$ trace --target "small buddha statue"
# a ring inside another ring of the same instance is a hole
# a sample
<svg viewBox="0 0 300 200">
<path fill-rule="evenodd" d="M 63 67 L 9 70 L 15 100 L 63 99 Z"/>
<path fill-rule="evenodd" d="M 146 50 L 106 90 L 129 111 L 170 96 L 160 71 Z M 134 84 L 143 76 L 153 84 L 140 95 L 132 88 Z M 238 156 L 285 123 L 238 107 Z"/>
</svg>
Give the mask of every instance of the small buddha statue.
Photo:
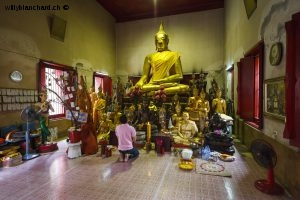
<svg viewBox="0 0 300 200">
<path fill-rule="evenodd" d="M 189 91 L 189 85 L 180 84 L 179 81 L 183 79 L 183 75 L 180 57 L 179 53 L 168 50 L 169 37 L 164 30 L 162 23 L 159 29 L 155 36 L 155 43 L 157 52 L 147 55 L 144 61 L 143 74 L 140 79 L 136 84 L 143 92 L 153 92 L 158 91 L 162 86 L 166 94 L 185 93 Z M 151 73 L 153 75 L 150 77 Z"/>
<path fill-rule="evenodd" d="M 226 101 L 220 96 L 222 96 L 222 92 L 221 89 L 217 89 L 216 94 L 216 98 L 213 99 L 212 104 L 212 108 L 214 112 L 222 114 L 226 114 Z"/>
<path fill-rule="evenodd" d="M 185 109 L 189 114 L 191 120 L 198 121 L 199 121 L 199 111 L 198 113 L 197 103 L 200 98 L 199 96 L 199 92 L 197 87 L 194 87 L 193 90 L 193 96 L 189 97 L 187 107 Z"/>
<path fill-rule="evenodd" d="M 170 130 L 172 135 L 177 135 L 178 133 L 179 128 L 180 124 L 180 120 L 178 119 L 177 118 L 177 114 L 175 113 L 173 114 L 172 115 L 170 119 L 172 124 L 171 125 Z"/>
<path fill-rule="evenodd" d="M 199 120 L 200 134 L 202 134 L 205 127 L 206 128 L 207 126 L 208 114 L 210 110 L 209 100 L 208 102 L 206 99 L 206 93 L 203 88 L 200 94 L 200 98 L 197 102 L 197 106 L 196 106 L 199 113 Z"/>
<path fill-rule="evenodd" d="M 136 123 L 137 121 L 137 116 L 135 104 L 134 106 L 133 104 L 131 105 L 130 106 L 127 113 L 126 114 L 128 119 L 128 123 L 132 125 Z"/>
<path fill-rule="evenodd" d="M 100 90 L 97 94 L 98 94 L 98 98 L 95 102 L 93 108 L 93 120 L 96 130 L 99 128 L 100 120 L 101 122 L 102 118 L 103 114 L 107 111 L 105 110 L 106 108 L 106 101 L 107 100 L 103 99 L 104 95 Z"/>
<path fill-rule="evenodd" d="M 96 92 L 95 93 L 95 88 L 96 87 L 92 86 L 91 85 L 89 93 L 92 105 L 92 107 L 93 107 L 95 103 L 98 98 L 98 96 Z"/>
<path fill-rule="evenodd" d="M 110 131 L 113 129 L 112 122 L 108 117 L 106 113 L 104 113 L 102 117 L 102 121 L 101 119 L 99 127 L 97 131 L 98 136 L 97 134 L 97 140 L 98 142 L 103 140 L 107 140 L 109 139 Z"/>
<path fill-rule="evenodd" d="M 197 81 L 198 86 L 197 86 L 200 92 L 201 90 L 202 92 L 202 88 L 206 93 L 206 89 L 207 81 L 205 79 L 205 74 L 201 69 L 201 73 L 199 75 L 199 79 Z"/>
<path fill-rule="evenodd" d="M 193 94 L 193 88 L 196 87 L 197 87 L 197 82 L 195 73 L 192 73 L 191 80 L 189 80 L 190 95 L 192 96 Z"/>
</svg>

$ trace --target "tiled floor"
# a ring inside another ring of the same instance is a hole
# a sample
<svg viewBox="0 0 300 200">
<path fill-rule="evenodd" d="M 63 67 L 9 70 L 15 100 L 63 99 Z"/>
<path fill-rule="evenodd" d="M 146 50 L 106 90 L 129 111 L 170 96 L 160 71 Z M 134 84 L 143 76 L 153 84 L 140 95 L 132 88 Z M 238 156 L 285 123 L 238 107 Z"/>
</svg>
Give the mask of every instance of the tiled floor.
<svg viewBox="0 0 300 200">
<path fill-rule="evenodd" d="M 273 196 L 265 194 L 257 190 L 253 184 L 255 180 L 265 178 L 267 173 L 262 167 L 258 166 L 252 158 L 248 156 L 241 156 L 238 152 L 235 153 L 236 159 L 234 162 L 226 163 L 226 167 L 232 172 L 232 178 L 226 177 L 199 174 L 194 171 L 184 171 L 178 168 L 180 158 L 170 154 L 158 155 L 152 150 L 149 154 L 142 150 L 140 157 L 133 161 L 126 163 L 117 162 L 118 155 L 117 151 L 113 152 L 113 156 L 108 158 L 101 158 L 99 154 L 84 156 L 73 159 L 68 159 L 66 153 L 66 142 L 62 141 L 58 143 L 59 147 L 58 151 L 41 155 L 40 157 L 27 161 L 20 165 L 8 168 L 0 168 L 0 199 L 7 200 L 56 200 L 105 200 L 148 200 L 167 200 L 185 200 L 189 199 L 222 200 L 229 199 L 240 200 L 291 199 L 288 195 L 280 196 Z"/>
</svg>

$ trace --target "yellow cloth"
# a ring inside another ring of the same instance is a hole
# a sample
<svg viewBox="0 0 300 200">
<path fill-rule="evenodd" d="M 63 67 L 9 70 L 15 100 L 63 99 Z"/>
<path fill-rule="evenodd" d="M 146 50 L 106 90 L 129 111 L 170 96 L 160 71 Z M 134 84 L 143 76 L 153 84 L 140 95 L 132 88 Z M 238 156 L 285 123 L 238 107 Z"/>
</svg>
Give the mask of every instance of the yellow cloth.
<svg viewBox="0 0 300 200">
<path fill-rule="evenodd" d="M 147 61 L 151 64 L 152 68 L 152 76 L 150 80 L 149 84 L 153 84 L 153 81 L 159 80 L 169 76 L 169 72 L 171 68 L 176 62 L 179 58 L 179 54 L 176 52 L 166 51 L 162 51 L 164 52 L 157 52 L 151 55 L 150 59 Z"/>
</svg>

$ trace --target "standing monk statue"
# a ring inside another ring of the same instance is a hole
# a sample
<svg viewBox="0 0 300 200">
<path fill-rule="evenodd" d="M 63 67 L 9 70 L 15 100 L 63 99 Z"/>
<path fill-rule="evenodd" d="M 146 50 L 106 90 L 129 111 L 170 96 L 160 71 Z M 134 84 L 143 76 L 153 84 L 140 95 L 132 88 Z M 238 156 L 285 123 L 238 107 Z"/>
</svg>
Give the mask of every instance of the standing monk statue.
<svg viewBox="0 0 300 200">
<path fill-rule="evenodd" d="M 180 56 L 178 52 L 173 52 L 168 49 L 169 37 L 165 32 L 161 23 L 159 30 L 155 36 L 155 43 L 157 52 L 147 55 L 144 61 L 143 74 L 139 81 L 135 84 L 138 86 L 145 92 L 153 92 L 158 90 L 162 86 L 167 94 L 184 93 L 189 92 L 189 86 L 179 83 L 183 76 L 181 63 Z"/>
</svg>

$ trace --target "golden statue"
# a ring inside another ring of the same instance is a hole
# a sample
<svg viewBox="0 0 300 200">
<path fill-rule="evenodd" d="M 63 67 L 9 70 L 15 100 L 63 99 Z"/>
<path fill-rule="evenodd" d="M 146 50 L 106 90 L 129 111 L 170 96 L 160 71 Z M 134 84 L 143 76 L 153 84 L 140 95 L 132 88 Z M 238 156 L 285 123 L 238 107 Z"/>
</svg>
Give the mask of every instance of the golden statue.
<svg viewBox="0 0 300 200">
<path fill-rule="evenodd" d="M 189 97 L 188 102 L 188 104 L 186 108 L 185 109 L 189 114 L 190 115 L 190 119 L 194 121 L 199 121 L 199 111 L 197 105 L 198 100 L 200 99 L 199 94 L 198 88 L 196 87 L 194 87 L 193 90 L 193 96 Z"/>
<path fill-rule="evenodd" d="M 178 127 L 179 127 L 182 120 L 182 108 L 179 102 L 175 107 L 176 120 L 176 124 L 174 124 Z"/>
<path fill-rule="evenodd" d="M 191 120 L 189 120 L 189 115 L 187 112 L 183 112 L 182 116 L 183 118 L 182 122 L 181 123 L 179 128 L 178 135 L 174 136 L 173 136 L 175 144 L 176 143 L 184 144 L 189 146 L 192 141 L 193 143 L 194 137 L 198 131 L 198 129 L 195 122 Z"/>
<path fill-rule="evenodd" d="M 92 86 L 90 87 L 90 91 L 89 91 L 92 104 L 93 108 L 95 103 L 97 101 L 98 97 L 97 93 L 95 92 L 95 88 L 96 87 Z"/>
<path fill-rule="evenodd" d="M 144 61 L 143 74 L 139 81 L 136 84 L 136 86 L 140 87 L 142 91 L 146 92 L 155 91 L 159 90 L 161 86 L 162 86 L 167 94 L 184 93 L 188 91 L 190 86 L 178 83 L 183 77 L 181 62 L 179 53 L 170 51 L 168 48 L 169 39 L 163 28 L 163 26 L 161 23 L 159 30 L 155 36 L 155 43 L 157 52 L 147 55 Z"/>
<path fill-rule="evenodd" d="M 218 113 L 225 114 L 226 114 L 226 102 L 222 97 L 221 99 L 222 93 L 223 92 L 219 89 L 217 89 L 216 93 L 216 97 L 217 98 L 213 99 L 212 103 L 212 107 L 213 111 Z"/>
<path fill-rule="evenodd" d="M 98 142 L 104 140 L 108 140 L 110 135 L 110 131 L 113 129 L 113 125 L 111 120 L 110 119 L 109 120 L 107 115 L 105 112 L 102 116 L 102 121 L 101 119 L 99 127 L 97 131 L 98 136 L 97 134 L 97 140 Z"/>
<path fill-rule="evenodd" d="M 100 122 L 102 119 L 103 114 L 106 112 L 106 101 L 107 100 L 103 99 L 103 94 L 102 92 L 98 92 L 98 98 L 95 102 L 93 108 L 93 120 L 96 130 L 99 128 Z"/>
<path fill-rule="evenodd" d="M 207 123 L 208 114 L 210 110 L 210 109 L 209 101 L 206 100 L 206 91 L 205 93 L 204 88 L 202 88 L 202 90 L 200 94 L 200 98 L 197 102 L 197 109 L 199 112 L 199 116 L 200 126 L 199 126 L 201 134 L 202 134 L 205 127 L 207 127 Z"/>
<path fill-rule="evenodd" d="M 171 129 L 171 134 L 173 135 L 177 135 L 182 121 L 182 117 L 181 106 L 179 102 L 175 107 L 175 113 L 172 114 L 171 118 L 173 127 Z"/>
</svg>

